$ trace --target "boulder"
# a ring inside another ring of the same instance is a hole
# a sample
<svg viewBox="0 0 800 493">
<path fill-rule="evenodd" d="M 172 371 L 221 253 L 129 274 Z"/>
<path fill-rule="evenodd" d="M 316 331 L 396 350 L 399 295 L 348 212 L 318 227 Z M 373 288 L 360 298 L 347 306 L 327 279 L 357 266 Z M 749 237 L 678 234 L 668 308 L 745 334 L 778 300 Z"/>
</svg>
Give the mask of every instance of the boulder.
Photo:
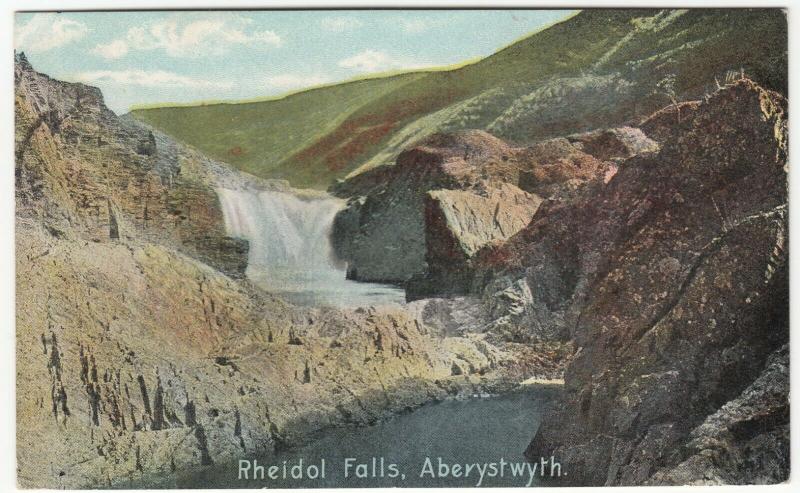
<svg viewBox="0 0 800 493">
<path fill-rule="evenodd" d="M 425 199 L 425 241 L 428 270 L 425 275 L 415 279 L 407 285 L 407 299 L 416 299 L 427 293 L 446 294 L 463 294 L 469 290 L 472 279 L 471 260 L 482 247 L 490 243 L 503 241 L 515 234 L 529 223 L 542 201 L 540 197 L 526 192 L 511 184 L 502 183 L 497 186 L 474 191 L 456 190 L 437 190 L 429 192 Z"/>
<path fill-rule="evenodd" d="M 615 160 L 640 152 L 650 152 L 658 146 L 637 129 L 623 128 L 573 136 L 548 140 L 526 147 L 516 147 L 483 131 L 474 130 L 434 134 L 416 146 L 401 153 L 395 165 L 384 165 L 357 175 L 337 184 L 332 190 L 334 194 L 351 199 L 348 205 L 339 215 L 334 225 L 333 238 L 337 255 L 348 262 L 351 276 L 355 280 L 403 283 L 414 277 L 413 296 L 435 295 L 436 287 L 428 283 L 429 291 L 421 280 L 432 279 L 428 263 L 429 253 L 425 244 L 430 240 L 435 250 L 448 240 L 427 229 L 427 204 L 439 202 L 428 193 L 441 190 L 465 192 L 451 197 L 488 197 L 496 192 L 487 192 L 492 189 L 520 197 L 519 192 L 510 192 L 511 187 L 542 198 L 562 198 L 590 182 L 607 178 L 616 171 Z M 476 220 L 469 234 L 487 238 L 495 236 L 493 221 Z M 497 205 L 499 199 L 483 200 L 468 198 L 479 209 L 489 204 Z M 520 209 L 507 214 L 520 222 Z M 583 150 L 600 153 L 598 158 Z M 435 251 L 429 255 L 435 260 L 439 254 Z M 462 291 L 460 283 L 453 291 Z M 429 224 L 438 229 L 437 221 Z"/>
<path fill-rule="evenodd" d="M 424 220 L 426 194 L 434 189 L 469 190 L 484 183 L 513 182 L 517 181 L 518 169 L 511 146 L 483 131 L 464 131 L 451 134 L 435 134 L 415 147 L 399 154 L 396 164 L 378 167 L 337 185 L 332 191 L 336 195 L 350 198 L 348 205 L 336 218 L 333 230 L 333 242 L 337 256 L 348 262 L 350 277 L 357 280 L 402 283 L 426 271 L 425 227 Z"/>
<path fill-rule="evenodd" d="M 547 197 L 571 192 L 586 182 L 600 178 L 608 181 L 618 169 L 618 163 L 623 160 L 641 154 L 651 153 L 658 150 L 658 144 L 649 138 L 639 128 L 622 127 L 618 128 L 603 129 L 546 140 L 532 145 L 522 150 L 520 159 L 525 163 L 520 173 L 519 184 L 520 188 Z"/>
</svg>

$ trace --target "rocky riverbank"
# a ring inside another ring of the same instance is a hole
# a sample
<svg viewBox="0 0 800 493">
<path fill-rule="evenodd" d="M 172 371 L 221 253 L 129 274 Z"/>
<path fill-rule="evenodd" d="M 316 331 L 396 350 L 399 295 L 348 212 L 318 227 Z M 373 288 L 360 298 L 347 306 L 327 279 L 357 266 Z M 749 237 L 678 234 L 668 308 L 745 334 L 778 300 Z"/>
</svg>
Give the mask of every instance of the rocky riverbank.
<svg viewBox="0 0 800 493">
<path fill-rule="evenodd" d="M 247 242 L 227 237 L 215 187 L 241 185 L 250 179 L 107 109 L 98 90 L 87 86 L 60 82 L 34 71 L 23 55 L 17 55 L 15 66 L 17 214 L 17 451 L 19 484 L 26 487 L 53 488 L 104 487 L 273 450 L 329 426 L 370 423 L 387 415 L 463 391 L 478 392 L 491 386 L 511 385 L 529 377 L 559 375 L 561 352 L 543 360 L 526 346 L 489 341 L 483 333 L 449 333 L 396 306 L 350 309 L 296 307 L 252 285 L 243 275 L 247 257 Z"/>
<path fill-rule="evenodd" d="M 786 98 L 744 78 L 721 87 L 701 100 L 670 105 L 642 121 L 614 122 L 605 128 L 520 146 L 478 130 L 435 134 L 399 154 L 397 160 L 337 183 L 331 191 L 349 202 L 334 221 L 333 246 L 354 280 L 390 282 L 406 287 L 409 304 L 345 309 L 295 306 L 246 279 L 248 242 L 227 236 L 216 187 L 284 187 L 244 175 L 105 107 L 98 89 L 54 80 L 35 71 L 21 54 L 15 64 L 17 251 L 17 424 L 19 483 L 30 488 L 111 486 L 272 451 L 331 426 L 365 424 L 446 396 L 510 388 L 520 382 L 565 379 L 564 396 L 532 434 L 529 457 L 557 455 L 573 484 L 681 484 L 779 482 L 788 477 L 788 259 Z"/>
<path fill-rule="evenodd" d="M 517 147 L 478 130 L 434 137 L 399 155 L 396 164 L 382 166 L 335 185 L 334 192 L 353 196 L 337 222 L 336 243 L 342 256 L 350 260 L 354 278 L 378 277 L 406 284 L 409 299 L 422 298 L 428 317 L 453 330 L 479 326 L 491 339 L 520 342 L 572 341 L 576 353 L 566 369 L 564 400 L 547 415 L 528 450 L 529 457 L 557 455 L 571 472 L 568 481 L 577 485 L 693 484 L 779 482 L 788 478 L 788 331 L 786 99 L 744 78 L 708 94 L 703 100 L 670 105 L 642 121 Z M 377 258 L 400 258 L 388 267 L 373 264 Z"/>
</svg>

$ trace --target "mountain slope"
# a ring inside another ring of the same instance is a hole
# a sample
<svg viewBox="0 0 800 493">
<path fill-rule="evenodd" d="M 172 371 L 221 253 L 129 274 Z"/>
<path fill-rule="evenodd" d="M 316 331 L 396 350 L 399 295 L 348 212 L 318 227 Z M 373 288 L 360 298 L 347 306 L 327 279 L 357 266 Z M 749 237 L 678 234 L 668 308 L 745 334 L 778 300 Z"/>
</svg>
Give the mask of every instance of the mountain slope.
<svg viewBox="0 0 800 493">
<path fill-rule="evenodd" d="M 547 137 L 634 121 L 676 98 L 699 97 L 714 87 L 714 78 L 724 79 L 728 71 L 742 72 L 769 88 L 785 91 L 787 32 L 785 16 L 780 10 L 695 10 L 588 10 L 534 34 L 478 62 L 453 70 L 410 74 L 359 81 L 309 90 L 283 99 L 251 103 L 133 110 L 134 116 L 222 161 L 263 177 L 288 179 L 294 186 L 326 188 L 335 180 L 380 164 L 391 163 L 402 149 L 437 131 L 477 128 L 522 144 Z"/>
<path fill-rule="evenodd" d="M 283 178 L 281 166 L 287 156 L 291 156 L 332 132 L 360 108 L 373 102 L 388 92 L 399 89 L 423 74 L 404 74 L 393 77 L 363 80 L 296 93 L 280 99 L 251 103 L 225 104 L 133 110 L 133 115 L 143 121 L 197 147 L 207 154 L 229 163 L 240 169 L 256 175 Z M 305 181 L 313 178 L 299 173 L 292 181 Z"/>
</svg>

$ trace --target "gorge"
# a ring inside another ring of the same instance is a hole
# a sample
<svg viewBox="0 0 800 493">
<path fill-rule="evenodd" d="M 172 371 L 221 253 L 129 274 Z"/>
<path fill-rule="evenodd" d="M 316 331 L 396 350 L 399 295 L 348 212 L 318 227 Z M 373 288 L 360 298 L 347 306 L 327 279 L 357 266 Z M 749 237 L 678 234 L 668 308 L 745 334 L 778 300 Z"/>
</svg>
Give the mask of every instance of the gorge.
<svg viewBox="0 0 800 493">
<path fill-rule="evenodd" d="M 324 238 L 336 200 L 299 198 L 262 180 L 237 172 L 135 121 L 117 116 L 105 107 L 100 91 L 87 86 L 55 80 L 34 70 L 23 53 L 15 55 L 17 312 L 17 430 L 19 483 L 31 487 L 111 487 L 287 448 L 331 427 L 367 425 L 438 399 L 508 390 L 526 378 L 558 378 L 565 353 L 554 346 L 546 358 L 526 346 L 492 339 L 475 328 L 450 329 L 439 306 L 418 305 L 411 311 L 394 304 L 347 307 L 290 303 L 280 294 L 261 288 L 247 277 L 249 257 L 257 267 L 264 257 L 296 266 L 312 262 L 324 274 L 344 277 L 345 271 L 329 260 L 327 243 L 307 244 L 306 238 Z M 270 221 L 285 236 L 250 248 L 248 240 L 229 237 L 226 229 L 248 235 Z M 237 208 L 252 207 L 263 222 L 236 221 Z"/>
<path fill-rule="evenodd" d="M 155 486 L 239 486 L 223 474 L 239 459 L 338 456 L 343 446 L 409 461 L 418 441 L 430 435 L 430 452 L 456 456 L 511 455 L 516 460 L 556 457 L 568 473 L 559 485 L 624 485 L 778 483 L 789 477 L 788 171 L 785 18 L 779 10 L 697 10 L 588 10 L 467 67 L 382 80 L 388 88 L 351 113 L 327 115 L 325 135 L 310 128 L 293 151 L 260 171 L 253 152 L 226 159 L 229 147 L 250 150 L 244 121 L 218 116 L 244 109 L 236 104 L 142 110 L 120 117 L 107 108 L 98 88 L 51 78 L 35 70 L 24 54 L 15 53 L 17 473 L 19 485 L 31 488 Z M 654 91 L 671 70 L 678 73 L 674 102 Z M 215 133 L 213 143 L 196 131 L 212 122 L 242 125 Z M 435 426 L 464 433 L 461 441 L 426 431 Z M 247 111 L 271 111 L 269 102 L 243 104 Z M 257 136 L 274 120 L 258 117 Z"/>
</svg>

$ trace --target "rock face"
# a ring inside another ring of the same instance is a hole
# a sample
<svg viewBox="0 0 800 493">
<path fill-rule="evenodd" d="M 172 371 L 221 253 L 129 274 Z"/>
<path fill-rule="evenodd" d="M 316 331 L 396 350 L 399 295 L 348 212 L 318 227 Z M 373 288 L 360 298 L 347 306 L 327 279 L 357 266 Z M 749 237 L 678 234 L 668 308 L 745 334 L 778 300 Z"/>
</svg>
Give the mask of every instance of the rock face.
<svg viewBox="0 0 800 493">
<path fill-rule="evenodd" d="M 565 138 L 554 138 L 535 144 L 526 149 L 525 155 L 531 166 L 520 172 L 519 186 L 526 191 L 539 194 L 545 197 L 550 197 L 562 191 L 572 191 L 581 184 L 602 175 L 602 171 L 608 164 L 581 150 L 581 146 L 576 146 Z"/>
<path fill-rule="evenodd" d="M 334 243 L 337 254 L 349 263 L 352 279 L 403 283 L 416 277 L 410 288 L 412 298 L 431 295 L 429 287 L 439 284 L 436 279 L 445 270 L 454 271 L 459 266 L 446 264 L 454 255 L 471 257 L 475 248 L 486 243 L 507 238 L 529 222 L 542 199 L 573 191 L 585 183 L 614 172 L 616 160 L 655 149 L 657 145 L 637 129 L 624 128 L 544 141 L 529 147 L 515 147 L 485 132 L 476 130 L 433 135 L 419 145 L 400 154 L 395 164 L 378 167 L 339 183 L 332 192 L 351 199 L 348 205 L 337 217 L 334 228 Z M 462 282 L 450 276 L 454 286 L 461 286 Z M 599 154 L 599 159 L 583 149 Z M 451 248 L 449 242 L 463 244 Z"/>
<path fill-rule="evenodd" d="M 480 337 L 464 335 L 443 338 L 398 309 L 349 311 L 301 309 L 268 297 L 170 249 L 144 242 L 73 242 L 52 237 L 46 229 L 19 222 L 17 271 L 18 471 L 20 483 L 32 487 L 80 487 L 137 484 L 180 470 L 257 454 L 270 454 L 275 447 L 295 443 L 327 426 L 370 423 L 385 416 L 460 391 L 475 392 L 494 376 L 508 375 L 513 382 L 527 374 L 512 367 L 519 359 L 512 353 L 482 342 Z M 464 370 L 453 378 L 453 364 Z"/>
<path fill-rule="evenodd" d="M 659 113 L 641 125 L 662 138 L 660 152 L 626 159 L 608 184 L 594 184 L 570 202 L 541 206 L 534 221 L 504 245 L 482 252 L 480 259 L 494 278 L 499 271 L 524 276 L 533 296 L 574 339 L 577 351 L 567 370 L 564 400 L 548 414 L 527 452 L 528 457 L 556 455 L 569 472 L 568 481 L 575 484 L 606 485 L 724 482 L 779 482 L 788 478 L 788 402 L 783 377 L 788 328 L 786 129 L 785 99 L 744 79 L 713 94 L 702 102 Z"/>
<path fill-rule="evenodd" d="M 160 152 L 155 135 L 139 124 L 119 118 L 105 106 L 99 90 L 82 84 L 61 83 L 34 71 L 23 54 L 16 55 L 15 72 L 16 95 L 15 102 L 16 132 L 15 145 L 17 193 L 23 215 L 37 218 L 54 231 L 66 235 L 74 232 L 95 242 L 136 236 L 149 238 L 172 246 L 190 255 L 196 256 L 232 275 L 242 275 L 247 257 L 247 242 L 225 237 L 220 206 L 210 182 L 217 165 L 189 149 L 173 147 L 172 152 Z"/>
<path fill-rule="evenodd" d="M 504 241 L 526 226 L 534 215 L 542 199 L 536 195 L 527 193 L 513 185 L 502 183 L 495 188 L 491 187 L 478 191 L 452 190 L 436 190 L 427 193 L 425 200 L 425 233 L 426 261 L 429 268 L 424 276 L 419 276 L 407 284 L 408 297 L 412 299 L 424 297 L 425 292 L 432 295 L 453 294 L 463 294 L 469 291 L 472 283 L 471 260 L 483 246 L 491 243 Z"/>
<path fill-rule="evenodd" d="M 532 353 L 527 347 L 494 342 L 478 331 L 447 332 L 446 328 L 395 307 L 344 310 L 295 307 L 239 278 L 246 262 L 247 244 L 226 237 L 215 186 L 232 186 L 250 179 L 106 109 L 98 89 L 56 81 L 34 71 L 21 54 L 16 57 L 16 270 L 17 468 L 19 485 L 31 488 L 70 488 L 140 486 L 178 471 L 265 453 L 302 440 L 324 427 L 346 424 L 366 424 L 433 399 L 510 384 L 547 372 L 560 373 L 558 362 Z"/>
<path fill-rule="evenodd" d="M 785 481 L 790 466 L 789 455 L 790 443 L 789 424 L 789 346 L 785 345 L 769 356 L 764 369 L 757 379 L 737 397 L 706 418 L 700 425 L 691 431 L 684 455 L 685 460 L 673 468 L 657 472 L 649 482 L 655 484 L 761 484 Z"/>
<path fill-rule="evenodd" d="M 333 190 L 334 194 L 351 198 L 347 206 L 335 219 L 333 235 L 334 247 L 338 256 L 349 263 L 350 277 L 357 280 L 402 283 L 426 270 L 425 255 L 424 201 L 428 192 L 434 190 L 467 190 L 498 180 L 513 182 L 518 170 L 511 148 L 500 140 L 483 131 L 466 131 L 454 134 L 436 134 L 420 145 L 400 154 L 395 165 L 380 167 L 341 183 Z"/>
</svg>

